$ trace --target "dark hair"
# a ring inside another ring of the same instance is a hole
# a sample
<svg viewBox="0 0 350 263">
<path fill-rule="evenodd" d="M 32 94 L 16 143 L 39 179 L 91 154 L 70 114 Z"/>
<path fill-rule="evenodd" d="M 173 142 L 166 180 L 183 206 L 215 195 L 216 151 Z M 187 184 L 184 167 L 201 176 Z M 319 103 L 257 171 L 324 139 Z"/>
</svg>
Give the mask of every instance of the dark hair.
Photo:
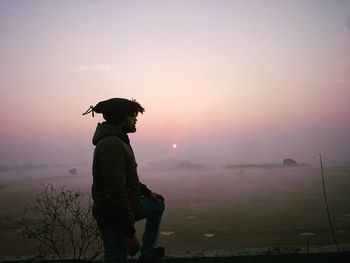
<svg viewBox="0 0 350 263">
<path fill-rule="evenodd" d="M 141 114 L 146 110 L 134 99 L 130 100 L 122 98 L 114 98 L 99 102 L 95 107 L 91 107 L 91 112 L 102 113 L 104 119 L 108 122 L 118 125 L 124 121 L 127 116 L 134 116 L 140 112 Z"/>
</svg>

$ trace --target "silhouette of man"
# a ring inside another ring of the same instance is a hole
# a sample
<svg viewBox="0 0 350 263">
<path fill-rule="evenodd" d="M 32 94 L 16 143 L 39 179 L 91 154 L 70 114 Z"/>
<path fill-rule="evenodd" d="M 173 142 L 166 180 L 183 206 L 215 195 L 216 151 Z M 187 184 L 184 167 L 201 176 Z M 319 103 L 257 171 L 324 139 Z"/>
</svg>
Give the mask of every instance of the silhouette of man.
<svg viewBox="0 0 350 263">
<path fill-rule="evenodd" d="M 140 249 L 140 244 L 135 234 L 134 222 L 139 220 L 146 219 L 146 224 L 142 239 L 140 262 L 156 262 L 164 256 L 164 247 L 156 247 L 161 219 L 164 209 L 164 199 L 160 194 L 154 193 L 139 181 L 135 157 L 127 134 L 136 132 L 137 115 L 144 112 L 144 108 L 135 100 L 129 100 L 121 98 L 113 98 L 108 100 L 99 102 L 95 107 L 91 106 L 83 115 L 90 113 L 102 113 L 106 122 L 98 123 L 92 142 L 95 146 L 93 161 L 93 182 L 92 186 L 93 208 L 93 214 L 101 233 L 104 245 L 104 257 L 106 263 L 127 262 L 127 254 L 134 256 Z"/>
</svg>

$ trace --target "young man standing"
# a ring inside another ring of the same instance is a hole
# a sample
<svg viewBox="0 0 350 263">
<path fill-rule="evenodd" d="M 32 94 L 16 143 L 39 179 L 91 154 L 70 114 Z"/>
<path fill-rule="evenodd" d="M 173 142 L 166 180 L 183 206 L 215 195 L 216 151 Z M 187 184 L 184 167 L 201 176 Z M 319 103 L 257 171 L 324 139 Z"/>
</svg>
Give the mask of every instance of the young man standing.
<svg viewBox="0 0 350 263">
<path fill-rule="evenodd" d="M 156 247 L 161 219 L 164 209 L 164 200 L 162 196 L 149 190 L 144 184 L 140 183 L 137 171 L 137 163 L 127 134 L 136 132 L 137 115 L 144 112 L 144 108 L 135 100 L 129 100 L 121 98 L 114 98 L 99 102 L 95 107 L 91 107 L 83 115 L 90 113 L 94 116 L 94 112 L 103 114 L 105 121 L 98 124 L 93 138 L 95 149 L 93 159 L 93 182 L 92 186 L 93 208 L 93 215 L 101 232 L 104 245 L 105 263 L 123 263 L 127 261 L 127 254 L 134 256 L 141 249 L 140 263 L 158 262 L 164 256 L 164 247 Z M 135 234 L 134 222 L 146 218 L 146 224 L 142 239 L 142 245 L 140 249 L 140 244 Z"/>
</svg>

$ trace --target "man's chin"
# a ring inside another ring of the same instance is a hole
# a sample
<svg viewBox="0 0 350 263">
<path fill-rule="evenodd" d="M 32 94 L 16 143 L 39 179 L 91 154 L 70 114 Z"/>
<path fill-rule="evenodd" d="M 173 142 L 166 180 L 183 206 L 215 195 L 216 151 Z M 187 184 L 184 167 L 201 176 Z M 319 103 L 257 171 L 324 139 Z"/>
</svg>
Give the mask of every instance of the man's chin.
<svg viewBox="0 0 350 263">
<path fill-rule="evenodd" d="M 136 127 L 130 127 L 128 128 L 124 127 L 123 131 L 126 133 L 135 133 L 136 131 Z"/>
<path fill-rule="evenodd" d="M 134 128 L 130 128 L 128 132 L 129 133 L 135 133 L 136 131 L 136 127 L 132 127 Z"/>
</svg>

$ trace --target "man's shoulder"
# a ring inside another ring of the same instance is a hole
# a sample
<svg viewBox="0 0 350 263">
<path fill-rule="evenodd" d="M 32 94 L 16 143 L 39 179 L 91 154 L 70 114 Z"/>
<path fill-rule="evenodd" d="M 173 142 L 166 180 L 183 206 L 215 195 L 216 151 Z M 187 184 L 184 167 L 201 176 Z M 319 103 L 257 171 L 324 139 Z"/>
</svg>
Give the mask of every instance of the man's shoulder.
<svg viewBox="0 0 350 263">
<path fill-rule="evenodd" d="M 127 148 L 124 141 L 123 140 L 116 136 L 108 136 L 101 138 L 97 144 L 96 143 L 95 154 L 97 154 L 98 155 L 102 153 L 107 153 L 107 152 L 116 154 L 120 154 L 125 153 L 125 152 Z"/>
<path fill-rule="evenodd" d="M 117 136 L 113 135 L 110 135 L 106 136 L 100 139 L 96 146 L 103 145 L 119 145 L 121 146 L 125 144 L 125 143 L 122 139 Z"/>
</svg>

